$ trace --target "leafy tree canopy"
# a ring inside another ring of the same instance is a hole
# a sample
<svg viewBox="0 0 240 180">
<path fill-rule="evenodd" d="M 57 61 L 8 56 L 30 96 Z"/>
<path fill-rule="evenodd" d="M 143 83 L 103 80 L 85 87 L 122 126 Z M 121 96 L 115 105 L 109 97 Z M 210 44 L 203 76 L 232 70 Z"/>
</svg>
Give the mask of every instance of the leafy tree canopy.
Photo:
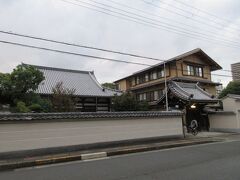
<svg viewBox="0 0 240 180">
<path fill-rule="evenodd" d="M 34 67 L 29 65 L 21 64 L 14 69 L 12 73 L 0 74 L 0 96 L 1 100 L 0 101 L 3 103 L 7 103 L 12 104 L 17 100 L 25 100 L 22 98 L 26 97 L 26 94 L 34 92 L 38 87 L 38 86 L 44 79 L 43 73 Z"/>
<path fill-rule="evenodd" d="M 136 100 L 135 96 L 130 93 L 124 93 L 120 96 L 116 96 L 114 97 L 112 103 L 113 101 L 113 109 L 116 111 L 145 111 L 149 110 L 149 106 L 147 102 L 145 101 L 140 102 Z"/>
<path fill-rule="evenodd" d="M 4 74 L 0 72 L 0 104 L 10 104 L 13 112 L 47 112 L 51 111 L 51 106 L 52 108 L 51 102 L 47 99 L 42 99 L 39 95 L 35 93 L 40 83 L 45 79 L 42 72 L 32 66 L 24 64 L 20 64 L 12 71 L 14 72 Z"/>
<path fill-rule="evenodd" d="M 0 103 L 9 103 L 11 95 L 11 88 L 12 84 L 11 83 L 10 74 L 6 73 L 7 74 L 0 73 Z"/>
<path fill-rule="evenodd" d="M 236 94 L 240 95 L 240 81 L 233 81 L 229 83 L 226 88 L 223 89 L 219 96 L 219 98 L 223 98 L 224 97 L 228 94 Z"/>
<path fill-rule="evenodd" d="M 24 93 L 31 92 L 35 91 L 38 87 L 39 84 L 45 79 L 42 72 L 37 69 L 34 67 L 29 65 L 21 64 L 16 67 L 10 75 L 12 86 L 13 87 L 15 92 Z"/>
<path fill-rule="evenodd" d="M 100 85 L 103 85 L 101 86 L 112 89 L 116 89 L 116 84 L 112 83 L 109 83 L 107 82 Z"/>
</svg>

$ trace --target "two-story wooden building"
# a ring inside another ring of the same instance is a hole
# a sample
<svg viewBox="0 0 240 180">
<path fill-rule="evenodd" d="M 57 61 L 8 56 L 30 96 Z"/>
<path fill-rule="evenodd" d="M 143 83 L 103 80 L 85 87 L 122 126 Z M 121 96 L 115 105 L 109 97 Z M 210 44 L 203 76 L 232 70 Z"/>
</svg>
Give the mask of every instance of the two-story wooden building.
<svg viewBox="0 0 240 180">
<path fill-rule="evenodd" d="M 216 93 L 216 87 L 221 84 L 212 81 L 211 72 L 217 70 L 221 69 L 223 68 L 204 52 L 198 48 L 165 61 L 165 70 L 164 67 L 164 62 L 155 65 L 137 72 L 131 75 L 115 81 L 116 84 L 119 90 L 125 91 L 129 91 L 135 94 L 137 99 L 140 101 L 147 101 L 153 110 L 162 110 L 166 109 L 165 82 L 165 72 L 166 74 L 168 100 L 170 109 L 177 109 L 181 110 L 186 108 L 187 110 L 189 121 L 200 114 L 205 114 L 201 111 L 206 104 L 219 102 L 215 97 Z"/>
</svg>

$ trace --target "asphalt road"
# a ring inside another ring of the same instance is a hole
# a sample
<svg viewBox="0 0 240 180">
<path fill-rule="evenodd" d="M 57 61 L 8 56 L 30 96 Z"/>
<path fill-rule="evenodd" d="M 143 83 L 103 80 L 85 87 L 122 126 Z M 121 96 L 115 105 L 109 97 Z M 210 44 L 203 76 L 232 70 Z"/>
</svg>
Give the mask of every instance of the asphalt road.
<svg viewBox="0 0 240 180">
<path fill-rule="evenodd" d="M 100 160 L 75 162 L 50 166 L 46 166 L 22 169 L 6 172 L 0 172 L 0 180 L 101 180 L 117 180 L 121 179 L 142 180 L 155 179 L 178 180 L 201 180 L 205 179 L 216 180 L 240 180 L 240 141 L 235 141 L 233 142 L 228 142 L 194 146 L 167 150 L 141 153 L 115 157 Z"/>
<path fill-rule="evenodd" d="M 72 121 L 53 122 L 35 123 L 28 122 L 24 123 L 20 123 L 0 124 L 0 152 L 4 152 L 13 151 L 33 149 L 53 147 L 74 145 L 122 140 L 140 138 L 154 137 L 159 136 L 178 135 L 182 135 L 182 123 L 180 118 L 172 118 L 166 119 L 151 118 L 147 119 L 124 119 L 104 120 Z"/>
</svg>

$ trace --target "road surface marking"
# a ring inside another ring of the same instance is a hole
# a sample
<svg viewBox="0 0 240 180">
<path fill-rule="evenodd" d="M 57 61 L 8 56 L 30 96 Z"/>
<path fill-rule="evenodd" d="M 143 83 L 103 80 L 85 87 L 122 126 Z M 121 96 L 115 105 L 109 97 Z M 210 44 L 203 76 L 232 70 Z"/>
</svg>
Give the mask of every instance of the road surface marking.
<svg viewBox="0 0 240 180">
<path fill-rule="evenodd" d="M 81 157 L 82 160 L 96 159 L 99 158 L 107 157 L 107 152 L 95 152 L 97 153 L 92 153 L 82 154 Z"/>
</svg>

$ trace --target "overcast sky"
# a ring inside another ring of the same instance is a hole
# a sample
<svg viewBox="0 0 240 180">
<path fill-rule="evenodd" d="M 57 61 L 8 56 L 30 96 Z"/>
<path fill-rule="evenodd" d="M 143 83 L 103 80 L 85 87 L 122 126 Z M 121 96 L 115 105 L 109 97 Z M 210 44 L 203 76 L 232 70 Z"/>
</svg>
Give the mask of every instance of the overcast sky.
<svg viewBox="0 0 240 180">
<path fill-rule="evenodd" d="M 230 64 L 240 61 L 239 41 L 240 37 L 240 0 L 120 0 L 77 0 L 65 0 L 71 3 L 65 2 L 61 0 L 0 0 L 0 30 L 8 31 L 53 39 L 79 44 L 138 54 L 163 59 L 167 59 L 195 48 L 201 48 L 225 69 L 230 69 Z M 62 54 L 3 44 L 0 43 L 0 72 L 10 72 L 14 67 L 22 62 L 30 64 L 63 68 L 82 70 L 94 70 L 96 77 L 101 83 L 106 82 L 110 82 L 131 74 L 136 71 L 144 68 L 144 66 L 124 64 L 112 62 Z M 152 64 L 157 62 L 144 59 L 131 58 L 126 56 L 97 51 L 92 51 L 50 43 L 35 41 L 3 34 L 0 33 L 0 40 L 4 40 L 75 52 L 88 54 L 123 60 Z M 97 9 L 96 5 L 102 7 L 101 11 L 112 13 L 112 11 L 118 11 L 117 16 L 121 16 L 121 18 L 108 15 L 80 6 L 82 5 Z M 213 80 L 226 84 L 232 78 L 228 77 L 213 76 Z M 132 13 L 126 15 L 135 17 L 134 21 L 142 21 L 139 23 L 124 19 L 123 14 L 127 14 L 126 10 Z M 221 71 L 216 71 L 215 74 L 231 74 Z M 125 5 L 136 8 L 134 10 L 126 7 Z M 113 3 L 113 1 L 123 4 L 123 5 Z M 106 5 L 97 4 L 95 2 L 103 3 Z M 146 13 L 138 11 L 136 9 L 147 12 Z M 194 10 L 191 6 L 198 8 Z M 120 8 L 126 12 L 119 11 Z M 109 6 L 114 6 L 117 10 Z M 92 4 L 83 4 L 83 2 Z"/>
</svg>

